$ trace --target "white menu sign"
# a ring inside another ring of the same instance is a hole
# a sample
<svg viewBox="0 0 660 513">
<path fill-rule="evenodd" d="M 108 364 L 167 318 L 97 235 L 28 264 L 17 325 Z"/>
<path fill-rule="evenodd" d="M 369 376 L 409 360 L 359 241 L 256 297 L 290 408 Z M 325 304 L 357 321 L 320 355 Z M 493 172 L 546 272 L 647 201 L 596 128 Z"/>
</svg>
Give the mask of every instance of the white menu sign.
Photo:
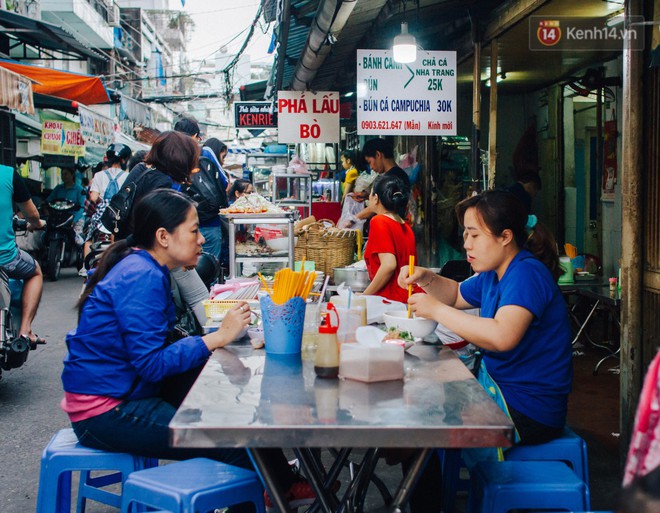
<svg viewBox="0 0 660 513">
<path fill-rule="evenodd" d="M 457 66 L 456 51 L 418 51 L 416 62 L 408 64 L 401 64 L 394 61 L 391 50 L 357 50 L 357 118 L 359 135 L 456 135 L 456 88 Z"/>
<path fill-rule="evenodd" d="M 338 143 L 340 134 L 339 92 L 283 91 L 279 91 L 277 103 L 278 113 L 278 142 L 287 144 L 294 143 Z"/>
</svg>

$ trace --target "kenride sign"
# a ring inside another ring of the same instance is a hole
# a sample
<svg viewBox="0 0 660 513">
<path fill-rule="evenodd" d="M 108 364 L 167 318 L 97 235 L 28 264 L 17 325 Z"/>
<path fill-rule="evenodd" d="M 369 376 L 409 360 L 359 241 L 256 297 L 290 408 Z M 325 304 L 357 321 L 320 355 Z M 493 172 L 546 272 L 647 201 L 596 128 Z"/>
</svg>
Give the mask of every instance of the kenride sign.
<svg viewBox="0 0 660 513">
<path fill-rule="evenodd" d="M 244 102 L 234 102 L 235 128 L 254 129 L 277 128 L 277 115 L 274 111 L 274 104 L 267 101 L 248 101 Z"/>
<path fill-rule="evenodd" d="M 340 134 L 339 93 L 335 91 L 329 92 L 294 91 L 279 91 L 277 104 L 278 122 L 278 142 L 287 144 L 296 143 L 338 143 Z"/>
<path fill-rule="evenodd" d="M 408 64 L 401 64 L 394 61 L 391 50 L 357 50 L 357 118 L 359 135 L 438 135 L 442 136 L 457 135 L 456 121 L 456 51 L 418 51 L 416 62 Z"/>
</svg>

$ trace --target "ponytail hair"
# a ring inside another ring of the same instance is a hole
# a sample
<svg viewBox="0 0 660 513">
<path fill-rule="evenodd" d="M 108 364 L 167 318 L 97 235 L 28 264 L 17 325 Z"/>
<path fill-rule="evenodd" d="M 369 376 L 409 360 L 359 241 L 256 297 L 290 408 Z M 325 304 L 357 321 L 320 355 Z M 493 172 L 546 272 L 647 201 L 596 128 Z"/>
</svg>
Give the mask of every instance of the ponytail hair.
<svg viewBox="0 0 660 513">
<path fill-rule="evenodd" d="M 167 232 L 171 233 L 186 220 L 189 210 L 196 207 L 196 203 L 182 193 L 169 189 L 157 189 L 144 196 L 134 207 L 135 231 L 125 239 L 116 242 L 105 250 L 95 271 L 87 282 L 76 306 L 79 317 L 87 299 L 91 294 L 98 283 L 103 280 L 115 265 L 133 252 L 133 248 L 150 249 L 154 248 L 156 233 L 159 228 L 164 228 Z"/>
<path fill-rule="evenodd" d="M 126 238 L 114 243 L 104 251 L 97 267 L 88 279 L 76 305 L 79 320 L 84 304 L 93 291 L 95 287 L 108 273 L 112 268 L 132 252 L 130 244 L 132 235 Z"/>
<path fill-rule="evenodd" d="M 378 196 L 379 200 L 387 211 L 395 213 L 405 219 L 410 195 L 410 188 L 400 179 L 394 175 L 382 174 L 375 178 L 372 188 L 372 193 Z"/>
<path fill-rule="evenodd" d="M 482 221 L 493 235 L 500 236 L 505 229 L 511 230 L 516 244 L 520 249 L 527 249 L 549 269 L 555 281 L 560 277 L 561 273 L 555 240 L 552 234 L 547 228 L 537 221 L 535 216 L 528 216 L 526 206 L 512 193 L 500 190 L 490 190 L 466 199 L 457 204 L 455 210 L 459 222 L 462 226 L 466 210 L 474 207 Z"/>
</svg>

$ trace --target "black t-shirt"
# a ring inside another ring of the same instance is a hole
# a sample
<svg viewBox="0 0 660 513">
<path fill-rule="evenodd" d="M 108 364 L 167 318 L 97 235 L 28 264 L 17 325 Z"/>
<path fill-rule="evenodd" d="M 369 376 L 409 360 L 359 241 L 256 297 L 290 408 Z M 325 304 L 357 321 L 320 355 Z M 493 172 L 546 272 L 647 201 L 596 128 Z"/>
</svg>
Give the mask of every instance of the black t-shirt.
<svg viewBox="0 0 660 513">
<path fill-rule="evenodd" d="M 406 172 L 400 167 L 395 165 L 395 166 L 388 170 L 383 174 L 389 174 L 395 176 L 404 182 L 409 190 L 411 185 L 410 180 Z"/>
<path fill-rule="evenodd" d="M 13 180 L 13 201 L 17 203 L 23 203 L 31 199 L 31 196 L 27 187 L 22 177 L 14 169 Z"/>
<path fill-rule="evenodd" d="M 160 188 L 171 189 L 174 182 L 173 179 L 164 173 L 154 168 L 149 170 L 143 178 L 139 182 L 135 192 L 133 205 L 137 204 L 138 201 L 148 193 Z M 141 162 L 134 166 L 127 177 L 124 183 L 128 184 L 137 179 L 144 169 L 148 167 L 145 163 Z"/>
</svg>

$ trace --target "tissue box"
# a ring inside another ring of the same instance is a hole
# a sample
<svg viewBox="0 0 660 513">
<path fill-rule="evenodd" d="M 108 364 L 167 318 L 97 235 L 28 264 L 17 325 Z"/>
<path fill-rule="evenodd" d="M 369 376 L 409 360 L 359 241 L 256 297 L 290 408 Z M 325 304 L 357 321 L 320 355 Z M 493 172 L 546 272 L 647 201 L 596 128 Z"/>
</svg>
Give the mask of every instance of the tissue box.
<svg viewBox="0 0 660 513">
<path fill-rule="evenodd" d="M 401 380 L 404 376 L 404 348 L 398 345 L 386 344 L 376 347 L 367 346 L 359 344 L 342 344 L 340 354 L 339 377 L 368 383 L 393 380 Z"/>
</svg>

